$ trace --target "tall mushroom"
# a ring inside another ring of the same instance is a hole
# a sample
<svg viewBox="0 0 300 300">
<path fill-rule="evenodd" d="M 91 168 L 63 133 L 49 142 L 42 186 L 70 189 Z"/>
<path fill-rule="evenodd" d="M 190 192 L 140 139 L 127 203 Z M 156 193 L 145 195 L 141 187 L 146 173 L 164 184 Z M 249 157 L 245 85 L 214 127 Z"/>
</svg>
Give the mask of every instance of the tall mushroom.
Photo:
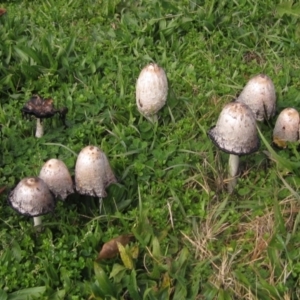
<svg viewBox="0 0 300 300">
<path fill-rule="evenodd" d="M 55 196 L 65 200 L 68 195 L 74 192 L 73 182 L 70 174 L 64 162 L 58 159 L 53 158 L 47 161 L 43 166 L 39 174 L 39 178 L 43 179 L 43 181 L 47 184 L 49 188 Z"/>
<path fill-rule="evenodd" d="M 228 189 L 231 193 L 236 185 L 239 165 L 239 158 L 240 156 L 252 153 L 258 150 L 260 144 L 257 131 L 255 118 L 250 108 L 245 104 L 237 102 L 231 102 L 226 105 L 221 112 L 216 125 L 208 131 L 208 136 L 217 147 L 223 151 L 230 154 L 229 159 L 229 178 Z"/>
<path fill-rule="evenodd" d="M 272 81 L 267 75 L 263 74 L 259 74 L 250 79 L 238 97 L 236 101 L 243 103 L 249 106 L 253 113 L 257 121 L 267 120 L 274 116 L 276 107 L 276 96 L 275 89 L 274 85 Z"/>
<path fill-rule="evenodd" d="M 102 198 L 107 196 L 105 189 L 111 184 L 117 182 L 116 178 L 111 168 L 108 160 L 104 152 L 99 149 L 98 147 L 90 145 L 82 149 L 78 155 L 75 167 L 75 182 L 76 190 L 81 194 L 99 197 L 100 212 L 101 210 Z"/>
<path fill-rule="evenodd" d="M 293 108 L 287 108 L 283 110 L 282 110 L 277 119 L 275 125 L 273 132 L 273 142 L 279 147 L 285 148 L 286 147 L 286 143 L 287 141 L 291 142 L 295 142 L 299 140 L 299 132 L 300 118 L 299 114 L 297 110 Z"/>
<path fill-rule="evenodd" d="M 163 68 L 154 63 L 150 63 L 150 64 L 143 68 L 137 80 L 136 87 L 136 102 L 139 112 L 151 121 L 157 121 L 157 113 L 165 104 L 167 99 L 168 91 L 168 82 L 167 77 Z"/>
<path fill-rule="evenodd" d="M 28 177 L 21 180 L 17 185 L 10 193 L 8 197 L 8 201 L 12 207 L 14 209 L 20 213 L 20 214 L 33 217 L 34 222 L 34 226 L 42 225 L 41 215 L 43 215 L 54 211 L 55 205 L 55 201 L 53 196 L 45 182 L 41 179 L 37 177 Z"/>
<path fill-rule="evenodd" d="M 68 111 L 69 110 L 65 107 L 59 110 L 55 109 L 54 106 L 53 101 L 51 98 L 45 99 L 41 98 L 39 95 L 35 95 L 31 97 L 31 98 L 23 107 L 21 110 L 23 115 L 27 116 L 27 115 L 31 116 L 32 115 L 37 118 L 36 131 L 35 136 L 38 138 L 42 137 L 44 133 L 43 122 L 42 124 L 43 119 L 52 117 L 56 114 L 58 113 L 59 114 L 62 121 L 66 128 L 65 119 L 65 117 Z"/>
</svg>

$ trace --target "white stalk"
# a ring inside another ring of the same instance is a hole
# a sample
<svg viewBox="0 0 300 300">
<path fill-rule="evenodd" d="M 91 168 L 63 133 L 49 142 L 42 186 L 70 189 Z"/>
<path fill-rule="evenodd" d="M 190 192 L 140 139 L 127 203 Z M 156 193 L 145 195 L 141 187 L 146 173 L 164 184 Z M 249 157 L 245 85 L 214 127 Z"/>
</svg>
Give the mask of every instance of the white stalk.
<svg viewBox="0 0 300 300">
<path fill-rule="evenodd" d="M 228 169 L 229 175 L 228 188 L 228 192 L 231 193 L 232 193 L 237 183 L 237 178 L 239 166 L 239 157 L 238 155 L 230 154 L 229 159 L 229 164 Z"/>
<path fill-rule="evenodd" d="M 35 216 L 37 217 L 33 217 L 34 224 L 35 228 L 36 226 L 40 226 L 42 224 L 42 220 L 41 216 Z"/>
<path fill-rule="evenodd" d="M 154 123 L 158 122 L 158 118 L 157 114 L 152 114 L 154 115 L 146 116 L 146 117 L 150 122 L 154 124 Z"/>
<path fill-rule="evenodd" d="M 35 135 L 37 138 L 41 138 L 43 136 L 44 132 L 43 123 L 42 125 L 42 120 L 39 118 L 37 118 L 36 131 Z"/>
<path fill-rule="evenodd" d="M 102 202 L 103 198 L 101 197 L 99 197 L 99 212 L 101 215 L 102 207 Z"/>
</svg>

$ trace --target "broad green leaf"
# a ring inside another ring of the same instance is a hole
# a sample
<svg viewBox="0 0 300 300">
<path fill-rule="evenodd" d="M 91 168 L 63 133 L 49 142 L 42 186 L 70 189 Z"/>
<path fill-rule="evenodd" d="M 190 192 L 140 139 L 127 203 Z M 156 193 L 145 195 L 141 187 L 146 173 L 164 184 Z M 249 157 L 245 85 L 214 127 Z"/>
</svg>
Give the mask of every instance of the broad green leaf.
<svg viewBox="0 0 300 300">
<path fill-rule="evenodd" d="M 138 290 L 139 290 L 139 288 L 136 279 L 136 271 L 133 269 L 130 275 L 129 285 L 128 286 L 128 290 L 130 295 L 133 300 L 140 300 L 141 298 L 141 297 Z"/>
<path fill-rule="evenodd" d="M 109 276 L 109 278 L 113 280 L 115 284 L 121 282 L 125 274 L 126 274 L 127 268 L 126 268 L 122 265 L 118 264 L 114 264 L 111 272 Z"/>
<path fill-rule="evenodd" d="M 99 288 L 103 294 L 103 296 L 116 296 L 115 293 L 116 291 L 113 285 L 110 281 L 106 273 L 103 269 L 98 263 L 94 262 L 94 268 L 95 276 L 99 286 Z"/>
<path fill-rule="evenodd" d="M 286 1 L 281 3 L 277 5 L 276 10 L 277 10 L 277 14 L 281 17 L 285 14 L 294 16 L 299 17 L 300 15 L 300 8 L 299 4 L 297 4 L 293 5 L 294 1 L 292 0 L 288 1 Z"/>
<path fill-rule="evenodd" d="M 137 259 L 139 254 L 139 246 L 137 244 L 133 245 L 130 249 L 130 252 L 131 256 L 133 259 Z"/>
<path fill-rule="evenodd" d="M 160 244 L 158 238 L 155 236 L 153 236 L 152 241 L 152 255 L 156 258 L 160 258 L 161 256 Z"/>
<path fill-rule="evenodd" d="M 3 300 L 7 300 L 8 298 L 8 297 L 7 293 L 3 290 L 1 288 L 0 293 L 0 299 Z"/>
<path fill-rule="evenodd" d="M 130 270 L 134 269 L 133 268 L 133 263 L 132 259 L 128 254 L 126 251 L 125 247 L 119 242 L 117 242 L 117 246 L 123 263 L 126 268 Z"/>
<path fill-rule="evenodd" d="M 75 44 L 76 38 L 74 35 L 69 41 L 69 42 L 65 50 L 67 56 L 68 58 L 71 52 L 72 51 L 73 51 Z"/>
<path fill-rule="evenodd" d="M 39 287 L 29 288 L 20 290 L 12 293 L 8 295 L 8 300 L 24 300 L 29 299 L 33 297 L 39 298 L 46 290 L 46 288 L 45 286 L 41 286 Z"/>
</svg>

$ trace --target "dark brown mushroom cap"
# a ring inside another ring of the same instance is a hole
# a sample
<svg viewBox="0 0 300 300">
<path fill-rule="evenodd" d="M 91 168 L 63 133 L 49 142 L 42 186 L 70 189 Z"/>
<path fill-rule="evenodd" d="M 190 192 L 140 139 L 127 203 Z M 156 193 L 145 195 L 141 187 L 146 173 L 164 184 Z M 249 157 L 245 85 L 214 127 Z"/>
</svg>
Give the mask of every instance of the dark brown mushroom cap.
<svg viewBox="0 0 300 300">
<path fill-rule="evenodd" d="M 47 99 L 42 99 L 39 95 L 35 95 L 31 97 L 31 98 L 24 106 L 22 109 L 22 113 L 35 116 L 37 118 L 49 118 L 53 116 L 58 112 L 54 107 L 53 101 L 51 98 Z"/>
<path fill-rule="evenodd" d="M 242 103 L 236 102 L 231 102 L 226 105 L 223 109 L 218 119 L 216 126 L 212 127 L 207 133 L 209 137 L 216 146 L 223 151 L 230 154 L 240 155 L 238 156 L 249 154 L 254 152 L 258 150 L 260 143 L 258 136 L 256 125 L 256 121 L 254 116 L 250 108 L 246 105 Z"/>
<path fill-rule="evenodd" d="M 71 176 L 68 169 L 64 162 L 58 159 L 53 158 L 47 161 L 43 166 L 40 172 L 39 177 L 47 184 L 49 188 L 55 196 L 60 198 L 63 200 L 70 194 L 74 192 L 73 183 Z"/>
<path fill-rule="evenodd" d="M 21 180 L 18 184 L 10 193 L 8 197 L 8 201 L 12 208 L 19 212 L 20 214 L 34 217 L 46 214 L 54 211 L 55 205 L 55 201 L 53 196 L 45 182 L 41 179 L 37 177 L 28 177 Z"/>
</svg>

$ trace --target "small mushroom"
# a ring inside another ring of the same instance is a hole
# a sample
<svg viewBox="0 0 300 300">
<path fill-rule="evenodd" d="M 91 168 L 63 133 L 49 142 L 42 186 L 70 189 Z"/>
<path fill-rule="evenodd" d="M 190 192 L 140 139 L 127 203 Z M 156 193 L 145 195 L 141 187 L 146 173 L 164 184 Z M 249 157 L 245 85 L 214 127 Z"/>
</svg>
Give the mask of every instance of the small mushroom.
<svg viewBox="0 0 300 300">
<path fill-rule="evenodd" d="M 45 182 L 41 179 L 37 177 L 28 177 L 21 180 L 18 184 L 10 193 L 8 197 L 8 201 L 13 209 L 19 212 L 20 214 L 33 217 L 34 222 L 34 226 L 42 225 L 41 215 L 47 214 L 54 211 L 55 205 L 55 201 L 53 196 Z"/>
<path fill-rule="evenodd" d="M 157 113 L 165 104 L 167 99 L 168 91 L 168 82 L 167 77 L 163 68 L 154 63 L 150 63 L 150 64 L 143 68 L 137 80 L 136 87 L 136 102 L 139 112 L 151 121 L 157 121 Z"/>
<path fill-rule="evenodd" d="M 255 118 L 250 108 L 245 104 L 237 102 L 231 102 L 224 107 L 218 119 L 217 124 L 208 131 L 208 136 L 217 147 L 223 151 L 230 154 L 229 159 L 229 179 L 228 188 L 229 192 L 232 192 L 236 184 L 239 165 L 239 156 L 240 156 L 252 153 L 258 150 L 260 144 L 257 131 Z"/>
<path fill-rule="evenodd" d="M 75 182 L 76 190 L 81 194 L 99 197 L 99 202 L 100 207 L 101 209 L 102 199 L 107 196 L 105 189 L 111 184 L 117 182 L 116 178 L 111 168 L 108 160 L 104 152 L 99 149 L 98 147 L 90 145 L 82 149 L 79 154 L 76 162 L 75 169 Z"/>
<path fill-rule="evenodd" d="M 31 116 L 32 115 L 37 118 L 36 132 L 35 135 L 38 138 L 42 137 L 44 133 L 44 130 L 42 122 L 44 118 L 50 118 L 54 116 L 54 115 L 58 113 L 59 114 L 62 121 L 66 128 L 65 119 L 65 117 L 68 111 L 69 110 L 65 107 L 59 110 L 55 109 L 52 98 L 44 99 L 39 96 L 40 95 L 35 95 L 31 97 L 31 98 L 24 106 L 21 111 L 22 111 L 23 115 L 27 116 Z"/>
<path fill-rule="evenodd" d="M 282 110 L 277 119 L 275 125 L 273 132 L 273 142 L 279 147 L 285 148 L 286 147 L 286 143 L 287 141 L 291 142 L 295 142 L 299 140 L 299 130 L 300 118 L 299 114 L 297 110 L 293 108 L 287 108 L 283 110 Z"/>
<path fill-rule="evenodd" d="M 39 177 L 47 184 L 49 188 L 55 196 L 65 200 L 69 194 L 74 193 L 73 182 L 70 174 L 64 162 L 58 159 L 49 159 L 43 166 L 40 172 Z"/>
<path fill-rule="evenodd" d="M 253 113 L 257 121 L 269 120 L 270 118 L 274 116 L 276 107 L 276 96 L 275 89 L 274 85 L 272 81 L 266 74 L 260 74 L 250 79 L 238 97 L 236 101 L 243 103 L 249 106 Z"/>
</svg>

